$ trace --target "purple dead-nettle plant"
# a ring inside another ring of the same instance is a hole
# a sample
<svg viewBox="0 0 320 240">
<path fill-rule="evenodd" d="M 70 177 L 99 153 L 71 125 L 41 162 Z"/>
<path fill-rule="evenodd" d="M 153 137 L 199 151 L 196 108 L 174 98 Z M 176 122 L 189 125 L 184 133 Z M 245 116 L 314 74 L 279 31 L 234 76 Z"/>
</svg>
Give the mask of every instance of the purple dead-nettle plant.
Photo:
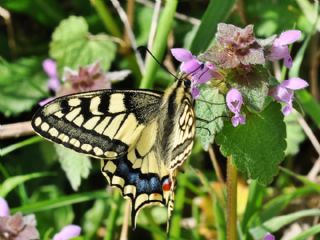
<svg viewBox="0 0 320 240">
<path fill-rule="evenodd" d="M 230 112 L 231 122 L 234 127 L 245 124 L 246 120 L 245 116 L 247 112 L 262 112 L 266 106 L 264 101 L 271 95 L 275 100 L 283 104 L 282 112 L 285 116 L 292 112 L 292 105 L 294 98 L 294 91 L 309 86 L 305 80 L 298 78 L 289 79 L 275 85 L 271 75 L 265 66 L 268 61 L 284 60 L 284 65 L 288 68 L 292 66 L 292 58 L 289 51 L 289 45 L 297 41 L 301 36 L 301 32 L 297 30 L 291 30 L 283 32 L 277 37 L 271 37 L 264 40 L 255 38 L 253 25 L 249 25 L 242 29 L 231 24 L 219 23 L 215 39 L 211 47 L 206 51 L 198 56 L 194 56 L 190 51 L 182 48 L 177 48 L 171 49 L 171 53 L 177 60 L 181 62 L 180 71 L 191 75 L 192 96 L 196 99 L 201 100 L 200 85 L 207 84 L 217 86 L 214 82 L 219 82 L 218 88 L 220 93 L 225 95 L 226 105 Z"/>
<path fill-rule="evenodd" d="M 5 199 L 0 197 L 0 239 L 7 240 L 5 239 L 11 240 L 9 239 L 20 240 L 31 240 L 40 239 L 39 233 L 36 227 L 37 222 L 34 214 L 29 214 L 31 215 L 24 216 L 20 213 L 16 213 L 15 215 L 10 215 L 10 211 L 8 203 Z M 68 240 L 78 236 L 80 236 L 81 230 L 80 226 L 75 225 L 71 224 L 66 226 L 59 232 L 54 235 L 53 240 Z"/>
<path fill-rule="evenodd" d="M 51 59 L 46 59 L 43 63 L 43 68 L 46 73 L 49 77 L 48 84 L 49 89 L 55 93 L 55 96 L 61 96 L 69 94 L 94 90 L 105 89 L 110 89 L 112 82 L 120 81 L 127 77 L 130 73 L 130 71 L 126 70 L 111 72 L 106 72 L 102 69 L 100 61 L 97 61 L 94 63 L 86 66 L 80 67 L 76 70 L 66 67 L 65 66 L 61 82 L 58 77 L 58 72 L 55 61 Z M 40 105 L 43 105 L 53 99 L 50 98 L 40 102 Z"/>
<path fill-rule="evenodd" d="M 7 239 L 24 240 L 28 240 L 41 239 L 38 231 L 36 228 L 36 221 L 34 213 L 29 215 L 25 216 L 24 217 L 21 213 L 17 213 L 13 215 L 10 215 L 10 210 L 8 204 L 5 199 L 0 197 L 0 239 Z"/>
</svg>

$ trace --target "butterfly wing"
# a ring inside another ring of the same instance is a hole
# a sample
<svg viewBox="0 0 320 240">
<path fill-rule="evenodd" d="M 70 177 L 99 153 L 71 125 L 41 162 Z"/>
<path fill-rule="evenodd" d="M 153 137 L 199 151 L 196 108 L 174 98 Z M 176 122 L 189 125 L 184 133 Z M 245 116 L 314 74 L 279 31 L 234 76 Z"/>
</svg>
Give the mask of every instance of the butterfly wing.
<svg viewBox="0 0 320 240">
<path fill-rule="evenodd" d="M 161 94 L 153 91 L 141 90 L 132 91 L 128 90 L 121 91 L 111 90 L 103 90 L 65 96 L 56 99 L 41 108 L 33 117 L 32 124 L 34 130 L 42 136 L 54 142 L 59 143 L 78 152 L 87 154 L 93 157 L 100 158 L 109 158 L 113 159 L 125 154 L 129 151 L 130 147 L 135 144 L 136 140 L 140 135 L 142 131 L 149 122 L 157 117 L 161 100 Z"/>
<path fill-rule="evenodd" d="M 168 197 L 162 190 L 162 181 L 168 177 L 168 169 L 154 149 L 158 132 L 158 119 L 162 94 L 157 92 L 144 90 L 125 91 L 109 90 L 91 92 L 71 95 L 58 98 L 47 104 L 36 113 L 32 122 L 33 128 L 42 136 L 54 142 L 59 143 L 78 152 L 88 154 L 94 157 L 102 159 L 102 171 L 111 186 L 119 188 L 124 196 L 131 198 L 132 208 L 132 225 L 135 226 L 136 215 L 141 208 L 147 205 L 156 203 L 165 204 Z"/>
</svg>

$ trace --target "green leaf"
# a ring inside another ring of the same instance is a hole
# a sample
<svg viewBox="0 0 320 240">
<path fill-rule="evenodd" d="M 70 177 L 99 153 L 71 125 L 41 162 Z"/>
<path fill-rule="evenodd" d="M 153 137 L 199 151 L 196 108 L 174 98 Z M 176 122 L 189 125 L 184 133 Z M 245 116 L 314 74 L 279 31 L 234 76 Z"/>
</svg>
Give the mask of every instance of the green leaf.
<svg viewBox="0 0 320 240">
<path fill-rule="evenodd" d="M 87 178 L 90 172 L 91 166 L 91 161 L 86 155 L 78 153 L 70 149 L 66 148 L 61 145 L 55 144 L 55 146 L 62 169 L 64 170 L 71 185 L 74 190 L 78 189 L 81 183 L 81 178 Z"/>
<path fill-rule="evenodd" d="M 248 230 L 249 221 L 253 215 L 259 211 L 263 205 L 264 198 L 266 194 L 266 188 L 261 185 L 255 180 L 254 180 L 250 182 L 249 189 L 249 194 L 248 199 L 241 223 L 241 229 L 243 233 L 246 233 Z"/>
<path fill-rule="evenodd" d="M 0 185 L 0 195 L 1 197 L 5 197 L 7 194 L 18 186 L 29 180 L 37 178 L 46 177 L 51 175 L 53 174 L 47 173 L 34 173 L 30 174 L 11 177 L 7 179 L 1 184 Z"/>
<path fill-rule="evenodd" d="M 59 71 L 60 73 L 63 67 L 68 67 L 76 69 L 80 66 L 84 66 L 90 64 L 99 60 L 101 63 L 104 70 L 109 70 L 111 63 L 115 57 L 116 49 L 115 45 L 108 36 L 104 34 L 92 35 L 88 32 L 88 25 L 83 17 L 78 17 L 72 16 L 67 19 L 63 20 L 55 30 L 52 36 L 52 41 L 50 44 L 50 56 L 57 61 Z"/>
<path fill-rule="evenodd" d="M 304 131 L 303 130 L 298 122 L 298 120 L 299 114 L 296 112 L 292 112 L 290 115 L 286 116 L 284 120 L 286 125 L 287 139 L 286 137 L 287 147 L 284 154 L 289 155 L 294 155 L 298 153 L 299 151 L 299 145 L 304 141 L 305 137 Z"/>
<path fill-rule="evenodd" d="M 92 208 L 87 211 L 86 212 L 83 227 L 86 237 L 86 239 L 92 239 L 97 232 L 98 228 L 100 227 L 102 222 L 104 219 L 104 215 L 106 208 L 106 201 L 101 199 L 97 199 L 94 203 L 92 207 Z"/>
<path fill-rule="evenodd" d="M 264 203 L 263 207 L 253 215 L 248 223 L 248 227 L 261 225 L 261 223 L 270 219 L 278 215 L 291 203 L 296 199 L 297 199 L 313 195 L 316 193 L 315 189 L 312 187 L 299 187 L 301 188 L 293 189 L 285 189 L 285 191 L 283 191 L 281 195 L 274 196 L 274 197 L 270 199 L 267 203 Z"/>
<path fill-rule="evenodd" d="M 311 227 L 297 235 L 293 238 L 290 240 L 303 240 L 307 239 L 312 236 L 316 236 L 316 234 L 320 233 L 320 224 L 316 224 L 318 225 L 315 225 Z M 319 236 L 318 234 L 317 236 Z M 316 237 L 315 239 L 317 239 Z"/>
<path fill-rule="evenodd" d="M 109 197 L 104 189 L 103 191 L 99 191 L 89 192 L 78 194 L 74 194 L 53 199 L 46 200 L 28 204 L 23 206 L 11 209 L 11 212 L 14 213 L 19 212 L 23 212 L 24 214 L 40 212 L 41 211 L 49 210 L 74 204 L 88 201 L 100 198 L 107 198 Z"/>
<path fill-rule="evenodd" d="M 41 63 L 41 59 L 36 57 L 30 58 L 23 58 L 14 63 L 8 63 L 3 60 L 0 60 L 0 100 L 0 111 L 7 117 L 11 116 L 15 116 L 25 111 L 29 111 L 40 99 L 48 96 L 47 78 L 44 73 L 42 69 Z"/>
<path fill-rule="evenodd" d="M 282 167 L 280 167 L 281 171 L 282 171 L 287 174 L 295 178 L 303 183 L 307 186 L 314 188 L 319 194 L 320 192 L 320 185 L 310 180 L 306 177 L 302 175 L 295 173 L 286 168 Z"/>
<path fill-rule="evenodd" d="M 300 211 L 290 214 L 279 216 L 265 222 L 260 226 L 249 230 L 254 239 L 262 239 L 268 231 L 269 232 L 275 232 L 279 230 L 281 228 L 303 217 L 312 216 L 320 216 L 320 210 L 318 209 L 311 209 L 307 210 L 304 210 Z"/>
<path fill-rule="evenodd" d="M 203 148 L 206 150 L 208 150 L 209 145 L 213 143 L 215 135 L 222 129 L 223 125 L 223 116 L 227 115 L 227 111 L 224 96 L 220 94 L 218 89 L 214 89 L 206 85 L 201 85 L 200 90 L 201 94 L 199 98 L 196 102 L 195 110 L 197 118 L 196 125 L 197 129 L 196 131 L 196 135 L 199 139 Z"/>
<path fill-rule="evenodd" d="M 257 66 L 249 72 L 240 70 L 234 73 L 231 73 L 229 77 L 231 86 L 237 89 L 241 92 L 245 102 L 247 106 L 258 112 L 262 111 L 265 106 L 265 102 L 268 95 L 269 88 L 268 84 L 270 80 L 269 74 L 267 69 L 263 67 Z"/>
<path fill-rule="evenodd" d="M 201 20 L 201 23 L 194 35 L 194 38 L 190 46 L 190 50 L 194 55 L 198 55 L 202 51 L 206 50 L 214 38 L 214 34 L 216 33 L 217 25 L 220 22 L 224 21 L 228 16 L 236 0 L 216 0 L 214 1 L 210 1 L 208 6 Z"/>
<path fill-rule="evenodd" d="M 230 123 L 226 124 L 220 133 L 216 136 L 216 141 L 220 146 L 220 150 L 224 156 L 232 156 L 233 161 L 239 171 L 243 172 L 247 176 L 252 179 L 257 179 L 259 183 L 265 185 L 271 182 L 278 171 L 278 164 L 284 159 L 284 151 L 286 147 L 285 136 L 286 138 L 285 126 L 283 119 L 283 115 L 280 110 L 280 104 L 273 102 L 261 113 L 253 114 L 248 113 L 246 123 L 237 127 L 233 127 Z"/>
</svg>

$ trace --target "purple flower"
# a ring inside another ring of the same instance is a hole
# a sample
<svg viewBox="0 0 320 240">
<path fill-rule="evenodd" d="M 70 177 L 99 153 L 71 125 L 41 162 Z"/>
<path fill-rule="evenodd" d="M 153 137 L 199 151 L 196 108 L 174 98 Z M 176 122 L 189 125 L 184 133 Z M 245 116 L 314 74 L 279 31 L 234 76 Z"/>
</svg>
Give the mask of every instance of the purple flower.
<svg viewBox="0 0 320 240">
<path fill-rule="evenodd" d="M 276 61 L 282 59 L 284 59 L 284 64 L 287 68 L 291 68 L 292 66 L 292 58 L 291 58 L 289 50 L 288 45 L 293 43 L 298 40 L 301 36 L 301 31 L 297 30 L 289 30 L 280 34 L 280 36 L 274 40 L 271 50 L 268 56 L 266 57 L 271 61 Z"/>
<path fill-rule="evenodd" d="M 7 202 L 4 198 L 0 197 L 0 217 L 6 217 L 10 215 L 10 212 L 9 207 Z"/>
<path fill-rule="evenodd" d="M 193 56 L 191 52 L 185 49 L 181 48 L 172 48 L 171 52 L 175 59 L 176 59 L 182 63 L 180 67 L 181 71 L 191 75 L 191 91 L 193 98 L 198 98 L 200 94 L 200 90 L 198 88 L 199 85 L 205 83 L 210 80 L 214 78 L 219 78 L 220 74 L 216 72 L 216 66 L 210 63 L 205 64 L 198 60 L 197 57 Z"/>
<path fill-rule="evenodd" d="M 274 234 L 273 236 L 271 233 L 268 233 L 264 236 L 264 240 L 275 240 Z"/>
<path fill-rule="evenodd" d="M 61 85 L 59 80 L 58 77 L 56 65 L 56 63 L 54 60 L 50 59 L 47 59 L 42 62 L 43 69 L 49 77 L 48 86 L 48 88 L 56 92 L 58 91 Z"/>
<path fill-rule="evenodd" d="M 286 116 L 291 113 L 293 108 L 292 105 L 294 94 L 294 90 L 296 90 L 304 88 L 308 86 L 308 84 L 305 80 L 295 77 L 297 78 L 291 78 L 280 83 L 280 84 L 270 91 L 270 95 L 275 99 L 280 102 L 286 103 L 285 104 L 285 105 L 282 109 L 283 114 Z"/>
<path fill-rule="evenodd" d="M 79 236 L 81 232 L 81 228 L 79 226 L 75 225 L 66 225 L 61 231 L 54 235 L 53 240 L 66 240 Z"/>
<path fill-rule="evenodd" d="M 229 109 L 234 115 L 231 120 L 234 127 L 236 127 L 240 124 L 245 124 L 245 116 L 240 114 L 241 107 L 243 103 L 243 99 L 241 94 L 237 89 L 233 88 L 231 89 L 230 89 L 226 96 L 226 99 L 227 105 Z"/>
</svg>

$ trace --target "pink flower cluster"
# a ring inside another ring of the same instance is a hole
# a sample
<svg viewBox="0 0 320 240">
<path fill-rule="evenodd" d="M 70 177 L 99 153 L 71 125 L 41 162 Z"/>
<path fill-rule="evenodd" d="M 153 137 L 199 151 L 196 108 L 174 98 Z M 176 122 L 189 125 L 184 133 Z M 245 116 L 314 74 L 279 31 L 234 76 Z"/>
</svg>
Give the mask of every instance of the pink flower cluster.
<svg viewBox="0 0 320 240">
<path fill-rule="evenodd" d="M 202 62 L 188 50 L 181 48 L 172 48 L 171 52 L 175 59 L 181 62 L 180 70 L 191 77 L 191 91 L 193 98 L 197 99 L 200 95 L 199 85 L 214 79 L 220 79 L 222 78 L 217 69 L 224 68 L 228 69 L 240 66 L 251 67 L 245 63 L 256 64 L 261 64 L 266 60 L 273 61 L 284 60 L 284 65 L 289 68 L 292 66 L 292 58 L 290 54 L 288 46 L 298 40 L 301 36 L 301 32 L 297 30 L 291 30 L 281 33 L 280 36 L 274 39 L 272 46 L 267 49 L 267 53 L 263 55 L 262 47 L 254 37 L 252 25 L 242 29 L 229 24 L 220 24 L 220 33 L 218 28 L 218 43 L 201 56 L 200 58 L 206 62 Z M 277 86 L 270 90 L 270 96 L 284 105 L 282 109 L 283 114 L 287 115 L 291 113 L 293 109 L 292 105 L 294 97 L 294 91 L 307 87 L 308 83 L 304 80 L 296 77 L 285 80 Z M 240 124 L 245 124 L 245 115 L 241 114 L 241 108 L 244 102 L 240 91 L 232 87 L 226 95 L 226 103 L 230 111 L 234 114 L 231 120 L 234 127 Z M 210 60 L 215 59 L 218 65 L 213 64 Z M 223 48 L 228 48 L 228 54 Z M 230 44 L 232 51 L 232 58 L 230 51 Z M 231 59 L 238 59 L 237 61 Z M 228 61 L 228 55 L 230 59 Z"/>
<path fill-rule="evenodd" d="M 39 233 L 36 227 L 36 222 L 35 217 L 33 214 L 26 216 L 22 216 L 21 212 L 11 216 L 9 206 L 6 200 L 0 197 L 0 239 L 6 239 L 25 240 L 40 239 Z M 64 227 L 61 231 L 57 233 L 53 236 L 53 240 L 67 240 L 79 236 L 81 232 L 81 228 L 79 226 L 70 224 Z"/>
</svg>

